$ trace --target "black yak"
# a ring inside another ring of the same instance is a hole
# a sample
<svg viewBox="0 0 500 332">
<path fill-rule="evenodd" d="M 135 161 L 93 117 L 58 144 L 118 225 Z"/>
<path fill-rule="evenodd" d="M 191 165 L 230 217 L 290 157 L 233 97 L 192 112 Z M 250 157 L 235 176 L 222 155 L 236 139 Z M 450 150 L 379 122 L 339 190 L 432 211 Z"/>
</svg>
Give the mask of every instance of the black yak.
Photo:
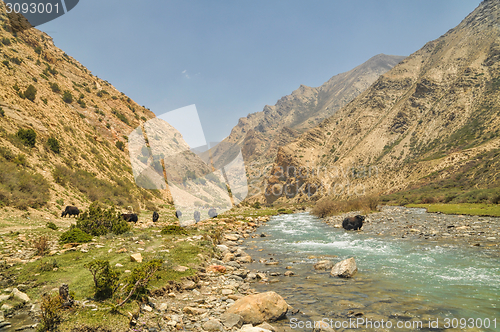
<svg viewBox="0 0 500 332">
<path fill-rule="evenodd" d="M 61 217 L 65 217 L 66 215 L 73 216 L 78 216 L 80 214 L 80 210 L 77 207 L 73 206 L 66 206 L 65 210 L 62 212 Z"/>
<path fill-rule="evenodd" d="M 131 214 L 123 214 L 121 215 L 124 220 L 128 222 L 136 222 L 138 221 L 138 217 L 137 214 L 129 213 Z"/>
<path fill-rule="evenodd" d="M 354 216 L 356 217 L 348 217 L 344 219 L 342 225 L 344 229 L 349 230 L 359 230 L 363 226 L 363 222 L 365 218 L 366 217 L 359 215 Z"/>
<path fill-rule="evenodd" d="M 152 218 L 153 222 L 157 222 L 159 218 L 159 216 L 158 212 L 154 211 L 153 214 Z"/>
<path fill-rule="evenodd" d="M 200 219 L 201 216 L 199 211 L 195 211 L 194 214 L 194 218 L 197 223 L 198 221 L 199 223 Z"/>
<path fill-rule="evenodd" d="M 215 208 L 212 208 L 208 210 L 208 215 L 210 218 L 214 218 L 217 217 L 218 214 L 217 213 Z"/>
<path fill-rule="evenodd" d="M 180 210 L 176 210 L 175 214 L 176 218 L 181 218 L 182 216 L 182 212 Z"/>
</svg>

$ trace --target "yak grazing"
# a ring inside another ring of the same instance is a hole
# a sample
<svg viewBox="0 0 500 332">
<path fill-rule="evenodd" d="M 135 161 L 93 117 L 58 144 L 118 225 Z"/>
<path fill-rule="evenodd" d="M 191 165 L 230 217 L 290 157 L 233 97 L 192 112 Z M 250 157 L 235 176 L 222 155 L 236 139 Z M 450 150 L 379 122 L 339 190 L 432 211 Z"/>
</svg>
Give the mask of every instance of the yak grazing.
<svg viewBox="0 0 500 332">
<path fill-rule="evenodd" d="M 128 222 L 136 222 L 138 221 L 138 217 L 137 214 L 129 213 L 131 214 L 123 214 L 121 215 L 124 220 Z"/>
<path fill-rule="evenodd" d="M 61 217 L 65 217 L 66 215 L 73 216 L 78 216 L 80 214 L 80 210 L 77 207 L 73 206 L 66 206 L 65 210 L 62 212 Z"/>
</svg>

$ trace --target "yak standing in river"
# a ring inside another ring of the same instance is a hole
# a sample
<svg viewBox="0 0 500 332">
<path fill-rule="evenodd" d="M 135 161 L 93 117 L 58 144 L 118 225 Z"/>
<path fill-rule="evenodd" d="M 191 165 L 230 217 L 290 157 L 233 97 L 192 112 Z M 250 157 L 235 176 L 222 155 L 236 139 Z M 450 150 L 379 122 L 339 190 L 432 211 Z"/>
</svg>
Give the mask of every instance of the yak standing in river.
<svg viewBox="0 0 500 332">
<path fill-rule="evenodd" d="M 154 211 L 153 213 L 152 220 L 153 222 L 157 222 L 159 218 L 159 216 L 158 212 Z"/>
<path fill-rule="evenodd" d="M 357 215 L 353 217 L 348 217 L 344 219 L 342 225 L 344 229 L 349 230 L 359 230 L 363 226 L 363 222 L 365 218 L 365 216 Z"/>
<path fill-rule="evenodd" d="M 128 222 L 137 222 L 138 220 L 138 218 L 137 214 L 131 213 L 129 214 L 123 214 L 121 215 L 124 220 Z"/>
<path fill-rule="evenodd" d="M 80 214 L 80 210 L 77 207 L 73 206 L 66 206 L 65 210 L 62 212 L 61 217 L 65 217 L 66 215 L 73 216 L 78 216 Z"/>
</svg>

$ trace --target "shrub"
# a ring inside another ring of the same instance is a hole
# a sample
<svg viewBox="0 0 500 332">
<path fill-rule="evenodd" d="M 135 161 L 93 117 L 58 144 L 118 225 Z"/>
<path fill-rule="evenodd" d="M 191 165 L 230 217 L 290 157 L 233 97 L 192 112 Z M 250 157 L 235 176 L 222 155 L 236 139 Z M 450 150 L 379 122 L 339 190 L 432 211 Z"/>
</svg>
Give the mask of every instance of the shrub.
<svg viewBox="0 0 500 332">
<path fill-rule="evenodd" d="M 73 96 L 69 90 L 65 90 L 62 97 L 63 101 L 70 104 L 71 103 L 73 102 Z"/>
<path fill-rule="evenodd" d="M 121 141 L 117 141 L 116 144 L 116 146 L 119 150 L 124 151 L 125 144 Z"/>
<path fill-rule="evenodd" d="M 36 140 L 36 134 L 34 130 L 30 128 L 28 129 L 24 129 L 20 128 L 16 134 L 16 136 L 20 139 L 23 144 L 31 148 L 35 146 Z"/>
<path fill-rule="evenodd" d="M 116 115 L 115 116 L 123 122 L 127 124 L 128 126 L 129 124 L 129 122 L 126 116 L 120 112 L 114 109 L 113 108 L 112 113 Z"/>
<path fill-rule="evenodd" d="M 101 300 L 109 298 L 113 295 L 117 288 L 119 279 L 119 275 L 118 272 L 112 269 L 108 261 L 102 260 L 95 260 L 83 266 L 88 269 L 93 276 L 94 286 L 94 297 L 99 300 Z"/>
<path fill-rule="evenodd" d="M 256 202 L 251 206 L 256 209 L 260 209 L 261 207 L 260 203 L 258 201 Z"/>
<path fill-rule="evenodd" d="M 59 85 L 56 83 L 49 83 L 49 85 L 52 91 L 56 93 L 59 93 L 61 91 Z"/>
<path fill-rule="evenodd" d="M 90 205 L 89 209 L 79 216 L 76 226 L 85 232 L 92 235 L 97 236 L 105 235 L 109 233 L 122 234 L 129 231 L 130 227 L 126 221 L 122 219 L 120 214 L 116 212 L 114 208 L 110 208 L 104 211 L 99 205 L 94 202 Z"/>
<path fill-rule="evenodd" d="M 86 233 L 80 229 L 76 227 L 72 226 L 69 230 L 60 235 L 59 242 L 60 244 L 73 243 L 86 243 L 91 241 L 92 240 L 92 236 Z"/>
<path fill-rule="evenodd" d="M 40 54 L 41 54 L 42 50 L 42 47 L 40 46 L 38 46 L 34 48 L 35 53 Z"/>
<path fill-rule="evenodd" d="M 54 224 L 56 223 L 50 222 L 47 223 L 47 228 L 54 230 L 56 230 L 59 228 Z"/>
<path fill-rule="evenodd" d="M 175 225 L 169 225 L 162 229 L 161 234 L 168 235 L 187 235 L 188 233 L 185 229 L 179 226 Z"/>
<path fill-rule="evenodd" d="M 43 272 L 47 272 L 52 271 L 55 269 L 53 268 L 58 268 L 58 264 L 56 260 L 54 259 L 51 261 L 44 261 L 46 262 L 41 261 L 39 266 L 37 268 L 38 271 Z"/>
<path fill-rule="evenodd" d="M 5 37 L 1 39 L 2 44 L 3 44 L 7 46 L 11 45 L 11 40 L 8 38 Z"/>
<path fill-rule="evenodd" d="M 22 60 L 16 57 L 12 57 L 11 59 L 10 57 L 10 61 L 15 64 L 20 65 L 22 62 Z"/>
<path fill-rule="evenodd" d="M 40 236 L 39 238 L 33 241 L 33 247 L 34 247 L 36 251 L 36 255 L 41 256 L 42 256 L 48 251 L 49 247 L 49 238 L 46 236 Z"/>
<path fill-rule="evenodd" d="M 158 270 L 160 270 L 162 266 L 162 260 L 156 259 L 142 264 L 134 269 L 130 275 L 126 278 L 124 282 L 126 286 L 123 289 L 125 299 L 118 305 L 121 306 L 125 303 L 131 298 L 139 299 L 148 293 L 147 287 L 150 280 Z"/>
<path fill-rule="evenodd" d="M 40 324 L 38 327 L 38 331 L 52 331 L 56 330 L 57 326 L 61 321 L 62 317 L 62 307 L 63 301 L 59 295 L 43 294 L 42 298 L 40 310 Z"/>
<path fill-rule="evenodd" d="M 56 138 L 50 137 L 47 141 L 47 145 L 51 151 L 52 151 L 57 154 L 61 153 L 60 152 L 60 146 L 59 142 Z"/>
</svg>

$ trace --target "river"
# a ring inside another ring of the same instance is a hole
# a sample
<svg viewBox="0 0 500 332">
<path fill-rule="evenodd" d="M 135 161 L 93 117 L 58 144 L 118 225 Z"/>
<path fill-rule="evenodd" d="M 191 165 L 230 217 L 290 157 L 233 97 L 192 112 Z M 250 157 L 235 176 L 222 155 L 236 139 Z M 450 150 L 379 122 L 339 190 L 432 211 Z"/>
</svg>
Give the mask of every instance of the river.
<svg viewBox="0 0 500 332">
<path fill-rule="evenodd" d="M 258 230 L 271 236 L 246 240 L 247 251 L 256 260 L 248 268 L 281 275 L 269 278 L 270 283 L 257 283 L 253 286 L 259 291 L 273 290 L 284 297 L 288 304 L 301 311 L 278 323 L 282 327 L 294 328 L 290 330 L 307 330 L 305 323 L 323 319 L 331 324 L 361 318 L 365 321 L 379 322 L 379 330 L 393 330 L 380 326 L 380 320 L 390 320 L 393 328 L 398 324 L 418 324 L 407 330 L 436 331 L 443 330 L 447 327 L 466 327 L 468 331 L 500 331 L 500 259 L 480 249 L 454 246 L 445 246 L 391 237 L 375 236 L 331 227 L 312 215 L 302 213 L 276 216 Z M 352 279 L 330 278 L 329 271 L 315 271 L 312 264 L 323 259 L 329 259 L 335 262 L 354 256 L 359 270 Z M 261 258 L 280 261 L 279 265 L 269 266 L 258 262 Z M 337 330 L 363 330 L 362 325 L 355 328 L 337 325 Z M 429 329 L 430 322 L 437 322 L 438 329 Z M 282 275 L 289 270 L 295 273 L 291 278 Z M 364 325 L 366 331 L 377 330 L 373 327 Z M 303 322 L 304 329 L 300 328 L 298 322 Z M 422 321 L 422 328 L 417 328 Z"/>
</svg>

